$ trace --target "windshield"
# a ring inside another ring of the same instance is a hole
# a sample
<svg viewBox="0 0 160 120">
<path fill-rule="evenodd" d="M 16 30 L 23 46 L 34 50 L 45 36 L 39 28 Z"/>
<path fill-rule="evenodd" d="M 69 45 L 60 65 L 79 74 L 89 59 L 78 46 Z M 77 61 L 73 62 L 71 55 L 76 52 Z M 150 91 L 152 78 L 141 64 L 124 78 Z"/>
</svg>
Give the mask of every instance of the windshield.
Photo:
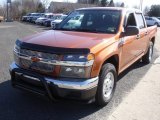
<svg viewBox="0 0 160 120">
<path fill-rule="evenodd" d="M 36 13 L 35 13 L 30 16 L 40 16 L 40 14 Z"/>
<path fill-rule="evenodd" d="M 63 15 L 58 19 L 62 20 L 66 18 L 68 16 L 64 15 Z"/>
<path fill-rule="evenodd" d="M 41 18 L 52 18 L 54 16 L 52 15 L 45 14 L 41 16 L 43 17 Z"/>
<path fill-rule="evenodd" d="M 113 34 L 117 32 L 119 27 L 120 19 L 120 11 L 116 10 L 78 10 L 73 12 L 62 22 L 61 23 L 57 29 L 60 30 L 76 31 L 83 32 L 90 32 L 107 33 L 111 33 Z"/>
</svg>

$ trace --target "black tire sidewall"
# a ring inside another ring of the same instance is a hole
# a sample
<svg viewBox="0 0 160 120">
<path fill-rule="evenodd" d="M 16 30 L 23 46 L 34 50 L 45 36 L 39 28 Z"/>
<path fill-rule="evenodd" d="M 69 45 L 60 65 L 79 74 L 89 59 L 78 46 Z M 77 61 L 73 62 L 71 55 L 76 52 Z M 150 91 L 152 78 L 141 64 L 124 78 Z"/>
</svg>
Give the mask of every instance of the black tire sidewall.
<svg viewBox="0 0 160 120">
<path fill-rule="evenodd" d="M 153 57 L 153 42 L 150 42 L 150 45 L 149 45 L 149 54 L 150 54 L 150 47 L 152 47 L 152 55 L 151 55 L 151 60 L 149 60 L 151 62 Z M 149 56 L 148 56 L 149 57 Z M 149 59 L 149 58 L 148 59 Z"/>
<path fill-rule="evenodd" d="M 142 62 L 146 64 L 149 64 L 152 60 L 154 50 L 153 49 L 153 42 L 150 42 L 149 45 L 147 53 L 142 57 Z M 152 55 L 151 59 L 149 59 L 150 55 L 150 47 L 152 47 Z"/>
<path fill-rule="evenodd" d="M 106 105 L 112 98 L 115 91 L 117 79 L 117 73 L 115 68 L 113 64 L 109 63 L 105 63 L 107 64 L 103 65 L 99 78 L 98 88 L 97 89 L 96 100 L 96 104 L 97 104 L 101 106 Z M 112 72 L 114 76 L 114 84 L 110 98 L 107 100 L 106 99 L 103 94 L 103 86 L 106 75 L 110 72 Z"/>
</svg>

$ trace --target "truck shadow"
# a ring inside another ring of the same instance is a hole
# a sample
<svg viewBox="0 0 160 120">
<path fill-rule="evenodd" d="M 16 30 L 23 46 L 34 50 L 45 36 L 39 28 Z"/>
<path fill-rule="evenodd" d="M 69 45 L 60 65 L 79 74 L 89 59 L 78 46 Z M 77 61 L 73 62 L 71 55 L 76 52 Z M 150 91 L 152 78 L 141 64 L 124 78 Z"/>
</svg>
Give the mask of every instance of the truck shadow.
<svg viewBox="0 0 160 120">
<path fill-rule="evenodd" d="M 92 114 L 98 110 L 100 109 L 95 106 L 96 105 L 90 104 L 86 104 L 78 103 L 74 102 L 62 101 L 53 102 L 48 99 L 44 97 L 33 94 L 26 92 L 17 90 L 11 87 L 10 80 L 6 82 L 0 84 L 0 119 L 2 120 L 6 120 L 10 119 L 15 120 L 59 120 L 63 119 L 68 120 L 76 120 Z"/>
<path fill-rule="evenodd" d="M 102 108 L 98 107 L 97 107 L 93 104 L 85 104 L 74 102 L 63 101 L 53 102 L 44 97 L 39 96 L 34 94 L 31 94 L 26 92 L 22 92 L 11 87 L 10 80 L 5 81 L 7 82 L 0 83 L 0 120 L 75 120 L 85 118 L 90 119 L 94 119 L 98 117 L 106 118 L 113 109 L 117 107 L 122 101 L 124 96 L 134 88 L 140 80 L 147 72 L 150 69 L 151 65 L 146 65 L 137 62 L 125 71 L 120 75 L 118 80 L 117 87 L 115 94 L 111 102 L 106 106 Z M 158 57 L 154 54 L 154 58 Z"/>
</svg>

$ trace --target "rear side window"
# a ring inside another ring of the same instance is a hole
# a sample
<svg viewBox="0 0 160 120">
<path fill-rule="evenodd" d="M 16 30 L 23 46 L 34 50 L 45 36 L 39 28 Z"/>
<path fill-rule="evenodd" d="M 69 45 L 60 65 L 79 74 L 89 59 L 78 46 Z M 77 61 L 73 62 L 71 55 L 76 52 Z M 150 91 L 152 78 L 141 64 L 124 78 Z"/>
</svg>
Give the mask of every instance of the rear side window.
<svg viewBox="0 0 160 120">
<path fill-rule="evenodd" d="M 151 20 L 151 18 L 149 17 L 145 17 L 146 20 Z"/>
<path fill-rule="evenodd" d="M 139 30 L 140 29 L 145 28 L 145 25 L 143 17 L 141 13 L 137 13 L 136 16 L 138 23 Z"/>
<path fill-rule="evenodd" d="M 136 23 L 135 17 L 133 13 L 130 13 L 128 16 L 127 22 L 126 26 L 137 26 Z"/>
</svg>

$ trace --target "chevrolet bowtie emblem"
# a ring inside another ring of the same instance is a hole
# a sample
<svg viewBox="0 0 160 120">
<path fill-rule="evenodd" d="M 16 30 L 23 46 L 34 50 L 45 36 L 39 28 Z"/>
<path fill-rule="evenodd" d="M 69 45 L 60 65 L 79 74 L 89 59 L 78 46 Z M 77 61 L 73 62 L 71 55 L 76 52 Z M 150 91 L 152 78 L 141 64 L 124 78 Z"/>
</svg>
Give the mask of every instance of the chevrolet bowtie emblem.
<svg viewBox="0 0 160 120">
<path fill-rule="evenodd" d="M 40 60 L 41 59 L 35 56 L 32 56 L 31 59 L 32 62 L 39 62 Z"/>
</svg>

